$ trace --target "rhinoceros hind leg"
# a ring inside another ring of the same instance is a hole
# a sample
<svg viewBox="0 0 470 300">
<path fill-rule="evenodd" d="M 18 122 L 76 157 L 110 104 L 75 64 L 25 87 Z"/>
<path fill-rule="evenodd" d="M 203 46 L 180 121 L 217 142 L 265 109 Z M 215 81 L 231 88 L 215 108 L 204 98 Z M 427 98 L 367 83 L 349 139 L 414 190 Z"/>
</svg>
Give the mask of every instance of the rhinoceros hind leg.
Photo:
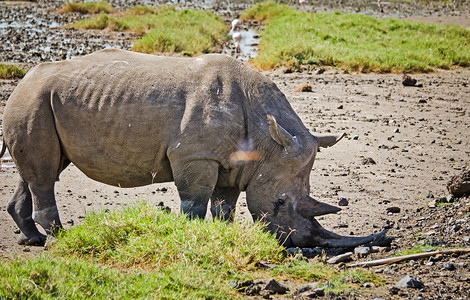
<svg viewBox="0 0 470 300">
<path fill-rule="evenodd" d="M 181 212 L 189 215 L 190 218 L 205 218 L 208 202 L 212 194 L 217 181 L 219 165 L 217 162 L 210 160 L 196 160 L 196 161 L 172 163 L 173 177 L 178 190 L 181 201 Z"/>
<path fill-rule="evenodd" d="M 34 208 L 32 216 L 34 221 L 43 227 L 48 235 L 56 235 L 61 228 L 62 230 L 62 225 L 59 216 L 54 194 L 54 180 L 50 187 L 40 187 L 30 184 L 30 187 L 33 199 Z"/>
<path fill-rule="evenodd" d="M 41 234 L 37 236 L 29 237 L 28 238 L 25 234 L 21 233 L 19 238 L 18 238 L 17 242 L 19 245 L 36 246 L 45 246 L 46 236 Z"/>
<path fill-rule="evenodd" d="M 239 188 L 228 187 L 224 188 L 220 187 L 215 187 L 211 199 L 211 211 L 213 218 L 216 218 L 220 220 L 227 221 L 233 221 L 235 212 L 236 205 L 240 192 Z"/>
<path fill-rule="evenodd" d="M 17 187 L 13 196 L 7 206 L 7 210 L 14 220 L 21 232 L 21 234 L 18 240 L 18 244 L 23 245 L 32 245 L 43 246 L 45 241 L 46 236 L 40 233 L 37 228 L 35 223 L 32 218 L 32 199 L 28 184 L 21 179 Z"/>
</svg>

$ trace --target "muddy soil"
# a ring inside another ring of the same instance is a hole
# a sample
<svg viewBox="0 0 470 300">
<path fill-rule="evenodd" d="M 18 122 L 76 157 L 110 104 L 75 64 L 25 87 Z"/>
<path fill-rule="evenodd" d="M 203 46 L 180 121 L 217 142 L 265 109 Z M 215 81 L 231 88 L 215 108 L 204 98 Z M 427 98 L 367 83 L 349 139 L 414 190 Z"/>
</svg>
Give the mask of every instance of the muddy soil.
<svg viewBox="0 0 470 300">
<path fill-rule="evenodd" d="M 349 235 L 363 235 L 389 228 L 389 235 L 396 237 L 390 252 L 373 254 L 362 260 L 389 256 L 394 252 L 422 244 L 432 249 L 438 246 L 470 247 L 469 199 L 447 197 L 446 184 L 451 177 L 470 167 L 470 69 L 440 70 L 430 74 L 412 75 L 422 87 L 406 87 L 402 85 L 402 76 L 394 74 L 350 74 L 336 69 L 306 68 L 302 72 L 286 73 L 284 69 L 265 73 L 286 95 L 295 110 L 312 133 L 345 132 L 349 135 L 337 145 L 319 152 L 311 176 L 311 195 L 320 200 L 337 206 L 340 201 L 348 203 L 339 214 L 318 218 L 322 226 L 339 233 Z M 39 3 L 0 3 L 1 18 L 16 26 L 0 25 L 0 61 L 31 66 L 39 62 L 74 57 L 106 47 L 117 47 L 127 49 L 131 46 L 133 35 L 126 33 L 96 32 L 67 30 L 59 27 L 81 16 L 63 16 L 56 14 L 54 8 L 59 7 L 60 1 L 39 1 Z M 372 268 L 388 281 L 385 286 L 365 288 L 346 294 L 346 298 L 363 297 L 443 299 L 464 299 L 470 292 L 469 255 L 439 257 L 430 266 L 428 259 Z M 179 212 L 179 200 L 173 182 L 132 189 L 123 189 L 98 183 L 87 178 L 75 166 L 69 166 L 62 174 L 56 186 L 56 196 L 63 224 L 67 228 L 81 222 L 86 212 L 105 208 L 116 209 L 143 200 L 158 205 L 162 202 L 175 212 Z M 17 246 L 18 229 L 6 211 L 6 205 L 14 191 L 18 175 L 14 167 L 5 167 L 0 170 L 0 255 L 10 257 L 40 253 L 43 248 Z M 448 24 L 470 19 L 469 5 L 460 3 L 456 9 L 448 5 L 439 7 L 426 6 L 417 10 L 403 4 L 397 8 L 399 17 L 431 21 L 445 19 Z M 340 9 L 355 11 L 397 15 L 396 10 L 377 12 L 375 6 L 354 7 L 343 1 L 327 6 L 321 2 L 306 8 L 315 10 Z M 0 81 L 0 121 L 6 102 L 18 81 Z M 392 288 L 406 274 L 423 280 L 424 289 Z M 238 204 L 237 218 L 251 218 L 242 194 Z M 312 92 L 296 92 L 297 87 L 308 84 L 312 87 Z M 238 11 L 214 9 L 229 16 Z M 443 267 L 450 262 L 457 268 L 452 270 Z M 433 204 L 440 201 L 448 204 L 440 206 Z M 298 287 L 291 285 L 291 291 Z"/>
</svg>

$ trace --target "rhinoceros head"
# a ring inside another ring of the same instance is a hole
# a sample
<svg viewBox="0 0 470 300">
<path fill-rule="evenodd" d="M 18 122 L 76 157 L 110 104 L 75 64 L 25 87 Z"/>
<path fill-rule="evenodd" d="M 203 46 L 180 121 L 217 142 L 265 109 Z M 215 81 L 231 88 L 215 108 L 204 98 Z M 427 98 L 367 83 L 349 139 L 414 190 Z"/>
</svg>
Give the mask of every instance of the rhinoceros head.
<svg viewBox="0 0 470 300">
<path fill-rule="evenodd" d="M 269 132 L 272 139 L 275 143 L 270 144 L 274 147 L 278 147 L 277 151 L 265 151 L 256 173 L 246 188 L 247 204 L 255 219 L 260 219 L 266 222 L 269 230 L 277 235 L 277 237 L 285 246 L 310 247 L 322 246 L 327 247 L 352 247 L 369 242 L 386 233 L 384 232 L 364 237 L 357 237 L 341 236 L 324 229 L 313 217 L 339 212 L 340 208 L 320 202 L 309 196 L 310 189 L 309 180 L 310 174 L 318 148 L 332 146 L 344 136 L 314 136 L 306 131 L 298 136 L 294 136 L 277 123 L 276 119 L 272 116 L 268 115 Z"/>
</svg>

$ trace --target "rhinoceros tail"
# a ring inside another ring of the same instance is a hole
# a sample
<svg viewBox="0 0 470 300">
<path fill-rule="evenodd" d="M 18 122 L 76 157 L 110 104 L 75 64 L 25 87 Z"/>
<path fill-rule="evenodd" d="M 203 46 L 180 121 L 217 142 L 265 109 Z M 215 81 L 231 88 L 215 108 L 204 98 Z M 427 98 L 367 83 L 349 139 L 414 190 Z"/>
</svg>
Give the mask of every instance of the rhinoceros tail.
<svg viewBox="0 0 470 300">
<path fill-rule="evenodd" d="M 2 139 L 2 149 L 0 151 L 0 158 L 4 156 L 3 155 L 5 154 L 6 149 L 6 145 L 4 141 Z"/>
</svg>

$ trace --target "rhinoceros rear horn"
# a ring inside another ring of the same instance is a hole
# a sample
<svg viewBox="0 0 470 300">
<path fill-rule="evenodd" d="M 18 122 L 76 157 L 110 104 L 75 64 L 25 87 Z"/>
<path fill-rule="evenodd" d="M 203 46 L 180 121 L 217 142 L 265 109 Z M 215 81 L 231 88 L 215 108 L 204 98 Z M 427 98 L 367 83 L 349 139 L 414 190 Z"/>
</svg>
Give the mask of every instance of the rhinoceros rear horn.
<svg viewBox="0 0 470 300">
<path fill-rule="evenodd" d="M 286 131 L 283 127 L 279 125 L 273 115 L 267 115 L 267 119 L 269 124 L 269 128 L 270 134 L 274 141 L 283 146 L 287 153 L 294 153 L 298 152 L 301 148 L 301 146 L 296 138 Z"/>
<path fill-rule="evenodd" d="M 315 135 L 315 137 L 318 143 L 318 147 L 321 147 L 325 148 L 333 146 L 335 144 L 344 137 L 346 136 L 346 133 L 341 134 L 343 135 Z"/>
<path fill-rule="evenodd" d="M 297 210 L 299 214 L 308 219 L 313 219 L 314 217 L 339 212 L 341 208 L 325 203 L 317 201 L 313 198 L 307 196 L 300 198 L 297 204 Z"/>
</svg>

